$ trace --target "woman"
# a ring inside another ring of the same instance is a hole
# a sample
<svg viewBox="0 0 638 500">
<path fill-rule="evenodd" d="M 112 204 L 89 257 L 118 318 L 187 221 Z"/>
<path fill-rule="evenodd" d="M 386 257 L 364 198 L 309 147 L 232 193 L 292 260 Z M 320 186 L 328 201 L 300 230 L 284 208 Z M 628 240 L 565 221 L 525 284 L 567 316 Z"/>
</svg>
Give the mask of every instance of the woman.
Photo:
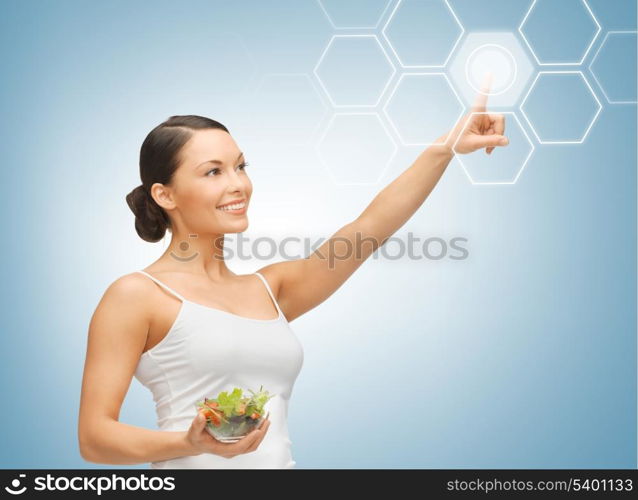
<svg viewBox="0 0 638 500">
<path fill-rule="evenodd" d="M 199 116 L 174 116 L 151 131 L 140 149 L 141 184 L 126 196 L 135 217 L 135 230 L 145 241 L 156 242 L 170 229 L 172 241 L 162 256 L 145 269 L 122 276 L 108 287 L 90 322 L 79 417 L 79 441 L 81 454 L 87 461 L 110 464 L 133 464 L 151 462 L 151 468 L 292 468 L 296 463 L 291 456 L 287 422 L 288 401 L 303 361 L 303 349 L 288 323 L 325 301 L 380 246 L 414 214 L 437 183 L 454 154 L 506 145 L 503 116 L 485 113 L 486 93 L 479 93 L 471 113 L 418 157 L 412 166 L 381 191 L 355 220 L 343 226 L 310 257 L 267 265 L 254 274 L 238 275 L 227 268 L 223 256 L 224 234 L 244 232 L 248 226 L 247 213 L 253 188 L 246 170 L 245 158 L 227 129 L 221 123 Z M 206 431 L 206 417 L 195 408 L 197 402 L 237 387 L 254 391 L 262 386 L 275 396 L 268 402 L 269 417 L 257 428 L 235 443 L 220 442 Z M 119 411 L 133 375 L 151 390 L 156 404 L 159 430 L 150 430 L 118 422 Z M 356 249 L 354 242 L 372 240 L 377 243 Z"/>
</svg>

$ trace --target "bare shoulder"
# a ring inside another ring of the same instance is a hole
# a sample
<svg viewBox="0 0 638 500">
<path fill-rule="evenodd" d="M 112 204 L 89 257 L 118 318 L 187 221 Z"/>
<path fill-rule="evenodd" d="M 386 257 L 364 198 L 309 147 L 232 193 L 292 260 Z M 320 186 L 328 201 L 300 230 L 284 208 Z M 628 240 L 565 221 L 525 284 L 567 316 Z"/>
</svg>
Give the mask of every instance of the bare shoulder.
<svg viewBox="0 0 638 500">
<path fill-rule="evenodd" d="M 128 315 L 134 315 L 138 318 L 148 319 L 151 310 L 149 298 L 155 290 L 155 284 L 149 279 L 139 273 L 134 272 L 122 276 L 118 278 L 109 285 L 105 291 L 98 305 L 94 314 L 94 319 L 101 312 L 110 314 L 116 312 L 124 321 Z"/>
<path fill-rule="evenodd" d="M 267 281 L 274 295 L 278 298 L 281 284 L 282 280 L 282 276 L 285 272 L 285 268 L 281 265 L 285 263 L 274 263 L 257 270 Z"/>
<path fill-rule="evenodd" d="M 133 272 L 118 278 L 108 286 L 104 294 L 104 298 L 108 297 L 111 299 L 137 302 L 139 304 L 147 302 L 145 299 L 156 287 L 153 281 L 139 273 Z"/>
<path fill-rule="evenodd" d="M 90 320 L 88 336 L 87 367 L 101 366 L 102 362 L 107 359 L 112 363 L 122 363 L 130 376 L 143 351 L 147 338 L 152 319 L 152 308 L 150 300 L 152 296 L 154 283 L 139 273 L 130 273 L 115 280 L 108 286 L 97 306 Z"/>
</svg>

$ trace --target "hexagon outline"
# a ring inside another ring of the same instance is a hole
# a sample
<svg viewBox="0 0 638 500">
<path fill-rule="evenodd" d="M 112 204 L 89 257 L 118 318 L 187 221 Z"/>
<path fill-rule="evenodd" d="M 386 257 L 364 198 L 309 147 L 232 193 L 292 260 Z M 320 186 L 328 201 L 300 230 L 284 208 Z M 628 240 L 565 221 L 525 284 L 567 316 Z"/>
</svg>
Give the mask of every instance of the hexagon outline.
<svg viewBox="0 0 638 500">
<path fill-rule="evenodd" d="M 382 30 L 382 34 L 391 50 L 399 62 L 402 68 L 443 68 L 447 65 L 452 54 L 458 45 L 465 32 L 465 29 L 454 11 L 447 0 L 442 0 L 452 15 L 453 18 L 461 30 L 454 44 L 450 50 L 443 64 L 441 65 L 406 65 L 401 59 L 391 42 L 386 33 L 386 30 L 389 24 L 392 20 L 399 6 L 403 0 L 398 0 L 398 1 L 384 26 Z"/>
<path fill-rule="evenodd" d="M 531 148 L 520 168 L 513 181 L 497 181 L 475 182 L 461 159 L 460 153 L 457 153 L 455 149 L 457 144 L 471 120 L 473 115 L 493 114 L 493 112 L 487 111 L 482 111 L 480 112 L 471 112 L 462 129 L 455 141 L 452 147 L 455 157 L 457 158 L 470 182 L 474 185 L 511 185 L 516 183 L 522 172 L 527 164 L 535 149 L 534 145 L 522 124 L 514 111 L 505 111 L 499 112 L 499 114 L 508 115 L 512 115 L 526 138 Z"/>
<path fill-rule="evenodd" d="M 330 23 L 333 29 L 340 30 L 350 29 L 354 30 L 359 29 L 376 29 L 380 23 L 387 11 L 390 5 L 392 0 L 386 0 L 386 5 L 383 10 L 374 26 L 362 26 L 340 27 L 336 26 L 336 25 L 323 4 L 321 0 L 316 0 L 320 8 Z"/>
<path fill-rule="evenodd" d="M 341 186 L 362 185 L 374 185 L 378 184 L 388 168 L 389 165 L 396 155 L 398 147 L 379 115 L 375 112 L 335 112 L 325 126 L 322 133 L 315 144 L 315 150 L 320 161 L 335 185 Z M 320 145 L 324 140 L 328 131 L 331 127 L 337 116 L 349 116 L 352 115 L 371 115 L 376 117 L 392 145 L 392 153 L 380 171 L 378 178 L 372 182 L 349 182 L 343 183 L 338 181 L 332 172 L 330 167 L 324 159 L 321 153 Z"/>
<path fill-rule="evenodd" d="M 338 34 L 332 36 L 330 40 L 326 46 L 313 70 L 314 74 L 334 108 L 370 108 L 378 106 L 389 85 L 397 71 L 395 67 L 379 40 L 375 34 Z M 385 85 L 379 95 L 377 101 L 373 104 L 336 104 L 320 77 L 317 71 L 331 45 L 336 38 L 373 38 L 381 50 L 381 52 L 384 56 L 392 69 L 392 72 L 388 78 Z"/>
<path fill-rule="evenodd" d="M 465 103 L 460 98 L 454 87 L 445 73 L 441 72 L 427 73 L 429 72 L 406 72 L 401 74 L 382 109 L 390 125 L 396 134 L 403 146 L 413 146 L 444 145 L 447 141 L 442 142 L 420 143 L 410 143 L 405 141 L 388 113 L 387 108 L 404 76 L 420 76 L 424 75 L 429 76 L 443 76 L 448 85 L 462 108 L 459 115 L 454 122 L 453 128 L 456 125 L 465 112 Z"/>
<path fill-rule="evenodd" d="M 592 67 L 598 56 L 602 48 L 605 44 L 610 34 L 637 34 L 638 36 L 638 31 L 611 31 L 607 32 L 601 44 L 598 48 L 590 63 L 588 67 L 592 76 L 598 85 L 601 91 L 608 103 L 613 104 L 638 104 L 638 101 L 614 101 L 610 100 L 603 86 L 596 76 L 596 75 Z"/>
<path fill-rule="evenodd" d="M 521 102 L 519 108 L 526 120 L 535 136 L 540 144 L 582 144 L 586 138 L 599 115 L 602 109 L 602 105 L 582 71 L 576 70 L 565 70 L 563 71 L 540 71 L 537 75 L 529 88 L 527 93 Z M 523 108 L 524 105 L 529 95 L 535 86 L 538 80 L 542 74 L 579 74 L 585 83 L 597 104 L 598 108 L 583 136 L 580 140 L 570 141 L 545 141 L 541 140 L 537 132 Z"/>
<path fill-rule="evenodd" d="M 326 105 L 325 99 L 321 94 L 316 87 L 316 85 L 307 73 L 303 72 L 295 72 L 291 73 L 281 72 L 274 72 L 272 73 L 266 73 L 262 75 L 253 89 L 246 97 L 251 98 L 255 98 L 258 92 L 261 88 L 267 78 L 273 76 L 282 77 L 304 77 L 308 80 L 313 91 L 318 98 L 322 108 L 322 114 L 306 140 L 294 144 L 306 145 L 311 142 L 316 135 L 319 127 L 329 111 Z"/>
<path fill-rule="evenodd" d="M 519 33 L 525 42 L 536 61 L 539 66 L 577 66 L 582 65 L 590 50 L 598 36 L 601 30 L 601 26 L 593 13 L 586 0 L 581 0 L 589 13 L 597 28 L 596 32 L 590 42 L 579 62 L 564 62 L 544 63 L 540 61 L 533 48 L 525 36 L 522 29 L 524 24 L 537 2 L 537 0 L 532 0 L 532 4 L 530 6 L 518 28 Z"/>
</svg>

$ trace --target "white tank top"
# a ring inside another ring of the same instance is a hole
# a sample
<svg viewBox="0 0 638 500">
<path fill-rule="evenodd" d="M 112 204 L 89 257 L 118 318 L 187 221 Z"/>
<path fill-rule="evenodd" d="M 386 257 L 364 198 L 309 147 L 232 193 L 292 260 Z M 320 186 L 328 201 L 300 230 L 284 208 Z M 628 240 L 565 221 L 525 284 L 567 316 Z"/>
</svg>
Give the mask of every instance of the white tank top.
<svg viewBox="0 0 638 500">
<path fill-rule="evenodd" d="M 252 452 L 238 455 L 229 459 L 210 453 L 182 457 L 151 463 L 151 469 L 166 469 L 293 468 L 296 463 L 292 457 L 287 422 L 288 404 L 295 381 L 302 367 L 304 355 L 302 346 L 282 312 L 265 278 L 259 273 L 255 273 L 263 282 L 278 311 L 278 318 L 264 320 L 248 318 L 190 301 L 144 271 L 135 271 L 146 275 L 182 301 L 178 314 L 166 336 L 156 345 L 142 354 L 134 376 L 151 391 L 155 403 L 159 430 L 167 431 L 187 431 L 197 414 L 196 402 L 217 396 L 220 391 L 231 391 L 238 386 L 250 395 L 249 389 L 258 391 L 261 386 L 275 396 L 268 401 L 266 407 L 270 413 L 270 427 L 258 448 Z"/>
</svg>

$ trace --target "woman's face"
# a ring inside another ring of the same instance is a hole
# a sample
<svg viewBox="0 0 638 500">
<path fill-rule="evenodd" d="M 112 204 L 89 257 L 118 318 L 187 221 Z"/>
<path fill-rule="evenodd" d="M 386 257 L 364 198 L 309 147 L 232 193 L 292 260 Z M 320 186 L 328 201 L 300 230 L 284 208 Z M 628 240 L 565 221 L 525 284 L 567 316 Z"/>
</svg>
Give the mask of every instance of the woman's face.
<svg viewBox="0 0 638 500">
<path fill-rule="evenodd" d="M 188 231 L 200 234 L 218 234 L 242 232 L 248 227 L 247 210 L 252 192 L 252 184 L 243 167 L 246 160 L 230 134 L 220 129 L 205 129 L 194 131 L 193 135 L 181 150 L 181 162 L 174 175 L 173 184 L 173 199 L 180 217 Z M 244 207 L 240 210 L 230 211 L 219 208 L 237 200 L 243 200 Z"/>
</svg>

